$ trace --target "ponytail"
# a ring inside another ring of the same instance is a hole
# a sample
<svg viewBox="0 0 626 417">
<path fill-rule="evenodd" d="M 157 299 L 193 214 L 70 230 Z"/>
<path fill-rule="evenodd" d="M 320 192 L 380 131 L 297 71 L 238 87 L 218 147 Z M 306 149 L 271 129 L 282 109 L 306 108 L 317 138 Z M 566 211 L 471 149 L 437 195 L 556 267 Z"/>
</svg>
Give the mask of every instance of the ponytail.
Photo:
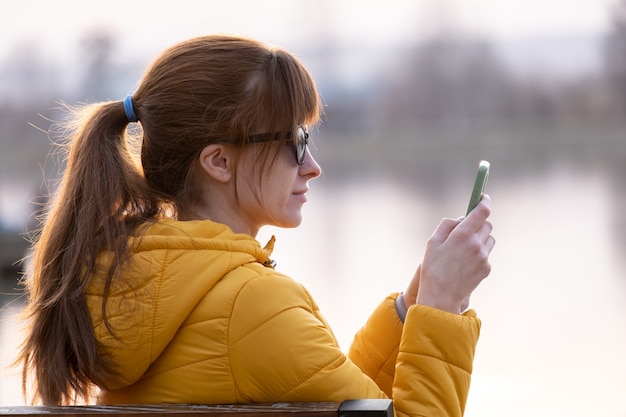
<svg viewBox="0 0 626 417">
<path fill-rule="evenodd" d="M 67 165 L 58 188 L 46 211 L 42 228 L 35 239 L 31 268 L 27 274 L 26 284 L 28 303 L 25 313 L 28 323 L 28 332 L 18 359 L 23 364 L 23 389 L 26 394 L 28 381 L 31 376 L 34 384 L 33 399 L 48 405 L 69 404 L 89 398 L 95 384 L 107 379 L 114 371 L 106 359 L 99 353 L 84 292 L 91 274 L 95 268 L 97 255 L 105 250 L 113 256 L 103 287 L 102 313 L 108 328 L 105 310 L 108 292 L 116 273 L 128 254 L 127 242 L 129 236 L 139 224 L 158 215 L 158 198 L 147 187 L 140 168 L 131 151 L 126 131 L 128 121 L 121 101 L 91 105 L 78 109 L 70 109 L 76 117 L 67 124 L 67 143 L 61 144 Z"/>
</svg>

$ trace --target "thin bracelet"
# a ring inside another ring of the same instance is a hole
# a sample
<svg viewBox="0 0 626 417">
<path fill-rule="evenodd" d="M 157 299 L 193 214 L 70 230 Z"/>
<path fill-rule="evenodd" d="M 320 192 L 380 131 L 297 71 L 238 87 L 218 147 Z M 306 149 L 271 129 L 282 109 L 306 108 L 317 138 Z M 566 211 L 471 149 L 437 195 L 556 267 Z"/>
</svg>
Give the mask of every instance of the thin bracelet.
<svg viewBox="0 0 626 417">
<path fill-rule="evenodd" d="M 403 293 L 399 293 L 401 294 L 396 298 L 395 306 L 396 304 L 396 310 L 399 317 L 402 323 L 404 323 L 407 314 L 407 310 L 406 306 L 404 302 L 404 297 Z"/>
</svg>

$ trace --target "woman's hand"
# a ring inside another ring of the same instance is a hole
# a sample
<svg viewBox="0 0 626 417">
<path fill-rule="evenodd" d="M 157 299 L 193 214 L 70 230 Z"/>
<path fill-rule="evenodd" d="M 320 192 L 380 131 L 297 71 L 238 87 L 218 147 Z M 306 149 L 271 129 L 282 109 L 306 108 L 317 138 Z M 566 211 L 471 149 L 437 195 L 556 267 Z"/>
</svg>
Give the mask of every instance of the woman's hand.
<svg viewBox="0 0 626 417">
<path fill-rule="evenodd" d="M 487 220 L 490 214 L 490 198 L 485 195 L 477 207 L 464 218 L 458 219 L 443 219 L 428 242 L 423 260 L 405 293 L 405 302 L 408 306 L 414 302 L 455 313 L 460 313 L 468 307 L 470 297 L 473 291 L 490 272 L 491 268 L 488 258 L 495 244 L 495 239 L 491 236 L 492 224 Z"/>
</svg>

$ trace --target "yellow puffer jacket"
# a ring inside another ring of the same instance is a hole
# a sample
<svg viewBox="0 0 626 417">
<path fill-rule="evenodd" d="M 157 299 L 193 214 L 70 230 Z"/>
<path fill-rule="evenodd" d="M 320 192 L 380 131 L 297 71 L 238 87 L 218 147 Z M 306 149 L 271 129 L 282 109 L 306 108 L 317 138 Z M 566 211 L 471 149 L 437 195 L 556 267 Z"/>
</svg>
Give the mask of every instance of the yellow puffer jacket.
<svg viewBox="0 0 626 417">
<path fill-rule="evenodd" d="M 131 239 L 132 258 L 122 282 L 114 282 L 107 305 L 107 313 L 114 336 L 106 329 L 101 316 L 101 277 L 93 276 L 86 294 L 101 352 L 117 366 L 118 376 L 108 379 L 98 398 L 101 404 L 140 403 L 232 403 L 311 401 L 340 401 L 351 399 L 393 397 L 396 416 L 462 416 L 466 402 L 475 347 L 481 324 L 472 311 L 460 316 L 421 306 L 411 306 L 404 324 L 400 321 L 395 306 L 396 293 L 386 297 L 357 335 L 346 357 L 315 302 L 300 284 L 264 264 L 268 262 L 274 240 L 264 249 L 250 236 L 234 233 L 226 226 L 208 221 L 181 222 L 168 220 L 147 227 L 138 238 Z M 106 266 L 106 255 L 99 261 Z"/>
</svg>

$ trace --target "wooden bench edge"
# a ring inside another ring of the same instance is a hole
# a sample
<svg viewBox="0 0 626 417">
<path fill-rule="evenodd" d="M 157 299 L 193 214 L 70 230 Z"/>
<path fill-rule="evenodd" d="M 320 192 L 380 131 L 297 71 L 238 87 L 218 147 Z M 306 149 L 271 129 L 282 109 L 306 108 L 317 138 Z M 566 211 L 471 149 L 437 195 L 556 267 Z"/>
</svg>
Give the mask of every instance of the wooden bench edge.
<svg viewBox="0 0 626 417">
<path fill-rule="evenodd" d="M 130 417 L 139 415 L 143 417 L 157 416 L 180 417 L 202 416 L 209 417 L 251 417 L 251 415 L 259 415 L 263 417 L 292 417 L 296 413 L 300 417 L 393 417 L 392 401 L 383 399 L 362 399 L 360 400 L 349 400 L 342 402 L 303 402 L 251 404 L 220 404 L 216 405 L 194 404 L 167 404 L 94 406 L 90 405 L 64 406 L 0 406 L 0 416 L 26 416 L 40 417 L 44 415 L 58 417 L 84 415 L 106 415 L 112 417 Z"/>
</svg>

